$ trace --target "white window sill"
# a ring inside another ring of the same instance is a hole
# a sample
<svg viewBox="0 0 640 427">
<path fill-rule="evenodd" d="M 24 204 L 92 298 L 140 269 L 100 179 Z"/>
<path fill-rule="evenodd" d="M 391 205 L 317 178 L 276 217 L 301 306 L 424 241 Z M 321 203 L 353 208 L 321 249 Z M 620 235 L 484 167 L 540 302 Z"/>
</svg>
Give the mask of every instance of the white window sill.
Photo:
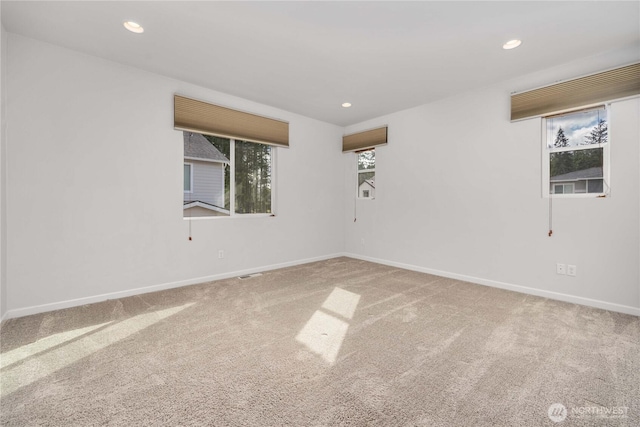
<svg viewBox="0 0 640 427">
<path fill-rule="evenodd" d="M 239 214 L 227 216 L 219 215 L 221 216 L 205 216 L 189 217 L 187 216 L 183 217 L 183 220 L 209 220 L 232 219 L 248 219 L 263 218 L 274 217 L 277 215 L 267 213 L 263 214 L 262 213 L 258 214 Z"/>
<path fill-rule="evenodd" d="M 545 195 L 544 198 L 563 199 L 581 199 L 602 198 L 608 198 L 612 196 L 601 193 L 590 193 L 582 194 L 578 194 L 557 194 Z"/>
</svg>

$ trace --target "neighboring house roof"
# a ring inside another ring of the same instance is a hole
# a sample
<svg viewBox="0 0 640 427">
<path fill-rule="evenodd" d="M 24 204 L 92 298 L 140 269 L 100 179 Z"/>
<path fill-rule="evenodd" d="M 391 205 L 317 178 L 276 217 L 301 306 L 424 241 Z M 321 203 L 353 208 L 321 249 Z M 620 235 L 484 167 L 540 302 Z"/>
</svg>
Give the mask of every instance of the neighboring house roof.
<svg viewBox="0 0 640 427">
<path fill-rule="evenodd" d="M 215 162 L 229 163 L 229 161 L 224 154 L 223 154 L 203 136 L 200 134 L 184 131 L 184 159 L 191 159 Z"/>
<path fill-rule="evenodd" d="M 365 183 L 369 185 L 370 186 L 375 189 L 375 175 L 373 178 L 366 180 L 361 184 L 359 185 L 361 186 L 365 184 Z"/>
<path fill-rule="evenodd" d="M 581 170 L 571 172 L 551 177 L 549 181 L 563 181 L 580 180 L 596 178 L 603 178 L 603 167 L 593 167 L 592 168 Z"/>
<path fill-rule="evenodd" d="M 227 214 L 230 214 L 229 210 L 223 208 L 212 204 L 197 200 L 193 200 L 191 201 L 184 201 L 183 206 L 183 210 L 189 209 L 195 207 L 199 207 Z"/>
</svg>

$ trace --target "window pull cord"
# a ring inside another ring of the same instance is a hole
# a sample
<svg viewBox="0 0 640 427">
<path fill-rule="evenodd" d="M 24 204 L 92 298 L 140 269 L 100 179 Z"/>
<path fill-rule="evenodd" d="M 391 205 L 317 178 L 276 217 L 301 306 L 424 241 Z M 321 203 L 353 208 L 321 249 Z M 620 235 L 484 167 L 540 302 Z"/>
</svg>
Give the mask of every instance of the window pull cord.
<svg viewBox="0 0 640 427">
<path fill-rule="evenodd" d="M 191 213 L 191 209 L 192 208 L 188 209 L 188 215 L 189 233 L 188 240 L 191 241 L 192 241 L 192 224 Z M 191 143 L 191 139 L 190 137 L 188 142 L 189 146 L 190 148 Z M 189 201 L 191 201 L 191 195 L 189 195 Z M 194 170 L 190 170 L 191 175 L 193 171 Z M 193 191 L 193 189 L 190 190 Z"/>
<path fill-rule="evenodd" d="M 355 199 L 354 197 L 354 224 L 357 220 L 357 195 Z"/>
<path fill-rule="evenodd" d="M 552 203 L 553 197 L 550 193 L 549 198 L 549 227 L 548 236 L 551 237 L 552 237 L 553 232 L 552 227 L 552 216 L 553 218 Z"/>
</svg>

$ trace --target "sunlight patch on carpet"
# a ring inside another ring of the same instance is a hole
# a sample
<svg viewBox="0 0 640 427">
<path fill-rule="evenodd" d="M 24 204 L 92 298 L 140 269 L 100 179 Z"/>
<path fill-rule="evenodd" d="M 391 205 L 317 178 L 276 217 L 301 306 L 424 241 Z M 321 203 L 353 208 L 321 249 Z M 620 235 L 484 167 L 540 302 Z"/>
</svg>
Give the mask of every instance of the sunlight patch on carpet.
<svg viewBox="0 0 640 427">
<path fill-rule="evenodd" d="M 335 362 L 350 324 L 339 318 L 352 319 L 360 299 L 360 295 L 341 289 L 336 287 L 323 303 L 320 309 L 315 312 L 296 337 L 296 340 L 307 347 L 312 352 L 320 356 L 332 366 Z"/>
<path fill-rule="evenodd" d="M 59 333 L 43 338 L 33 343 L 22 346 L 7 352 L 0 355 L 0 369 L 3 369 L 15 363 L 65 343 L 107 325 L 112 322 L 103 323 L 73 330 Z"/>
<path fill-rule="evenodd" d="M 37 346 L 33 347 L 34 352 L 30 354 L 21 354 L 22 359 L 34 355 L 36 355 L 23 363 L 18 363 L 2 371 L 0 382 L 0 395 L 5 396 L 23 387 L 31 384 L 75 363 L 81 359 L 120 341 L 154 324 L 191 306 L 196 303 L 189 303 L 185 305 L 139 315 L 114 324 L 96 332 L 48 351 L 44 351 Z"/>
<path fill-rule="evenodd" d="M 322 308 L 339 315 L 347 319 L 352 319 L 360 299 L 360 295 L 336 287 L 323 303 Z"/>
</svg>

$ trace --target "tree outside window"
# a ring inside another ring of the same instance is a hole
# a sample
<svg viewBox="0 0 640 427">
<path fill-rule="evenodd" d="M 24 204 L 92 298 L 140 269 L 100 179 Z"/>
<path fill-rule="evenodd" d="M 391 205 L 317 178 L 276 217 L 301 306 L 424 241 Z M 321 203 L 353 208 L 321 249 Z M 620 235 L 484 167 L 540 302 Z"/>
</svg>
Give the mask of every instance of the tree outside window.
<svg viewBox="0 0 640 427">
<path fill-rule="evenodd" d="M 268 145 L 213 136 L 204 135 L 219 151 L 232 160 L 225 170 L 225 208 L 231 210 L 231 186 L 233 185 L 235 195 L 233 211 L 238 214 L 272 213 L 271 198 L 272 184 L 271 180 L 272 168 L 272 147 Z M 232 169 L 234 180 L 231 179 Z"/>
</svg>

